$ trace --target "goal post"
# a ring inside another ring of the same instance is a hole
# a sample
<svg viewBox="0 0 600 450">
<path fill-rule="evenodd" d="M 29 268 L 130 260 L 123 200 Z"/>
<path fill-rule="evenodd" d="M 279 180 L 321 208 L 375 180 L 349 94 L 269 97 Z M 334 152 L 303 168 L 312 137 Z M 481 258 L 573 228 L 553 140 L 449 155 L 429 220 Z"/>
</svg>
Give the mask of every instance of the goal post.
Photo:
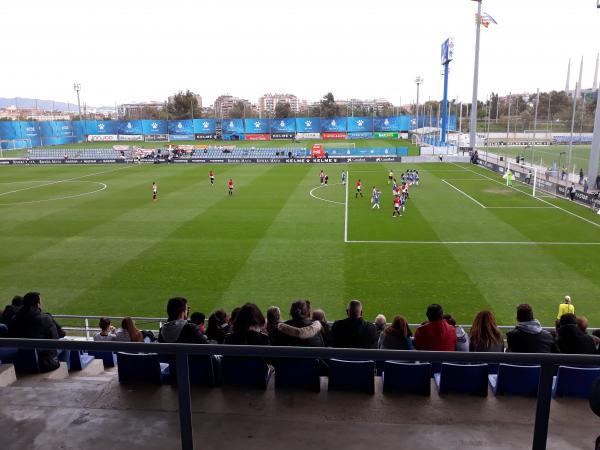
<svg viewBox="0 0 600 450">
<path fill-rule="evenodd" d="M 0 140 L 0 158 L 5 156 L 3 152 L 8 151 L 8 152 L 23 149 L 31 149 L 32 147 L 31 138 L 17 138 L 19 139 L 4 140 Z"/>
</svg>

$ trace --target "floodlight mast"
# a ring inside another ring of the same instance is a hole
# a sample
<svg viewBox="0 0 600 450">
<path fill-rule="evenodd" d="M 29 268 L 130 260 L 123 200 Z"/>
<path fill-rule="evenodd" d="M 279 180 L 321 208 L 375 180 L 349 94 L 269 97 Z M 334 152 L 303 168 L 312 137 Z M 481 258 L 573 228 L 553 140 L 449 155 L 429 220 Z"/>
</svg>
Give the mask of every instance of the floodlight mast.
<svg viewBox="0 0 600 450">
<path fill-rule="evenodd" d="M 598 178 L 598 172 L 600 160 L 600 101 L 597 101 L 595 115 L 593 136 L 590 157 L 588 163 L 588 182 L 597 189 L 600 181 Z M 597 0 L 597 7 L 600 8 L 600 0 Z M 600 96 L 600 88 L 597 91 L 597 97 Z"/>
<path fill-rule="evenodd" d="M 417 86 L 416 110 L 416 122 L 415 126 L 418 131 L 419 125 L 419 90 L 420 86 L 424 81 L 423 77 L 419 76 L 415 77 L 415 82 Z"/>
<path fill-rule="evenodd" d="M 470 134 L 470 148 L 475 150 L 476 142 L 477 110 L 478 84 L 479 59 L 480 37 L 481 18 L 482 0 L 471 0 L 473 1 L 477 1 L 478 5 L 478 10 L 476 18 L 476 33 L 475 56 L 474 67 L 473 88 L 472 103 L 469 134 Z"/>
</svg>

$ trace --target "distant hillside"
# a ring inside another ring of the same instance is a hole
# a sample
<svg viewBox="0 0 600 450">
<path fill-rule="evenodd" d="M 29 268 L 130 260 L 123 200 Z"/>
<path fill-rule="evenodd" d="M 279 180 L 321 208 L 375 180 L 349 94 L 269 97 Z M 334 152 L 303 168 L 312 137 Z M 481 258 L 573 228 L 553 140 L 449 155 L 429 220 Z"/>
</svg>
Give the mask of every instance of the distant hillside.
<svg viewBox="0 0 600 450">
<path fill-rule="evenodd" d="M 17 98 L 8 98 L 0 97 L 0 108 L 5 108 L 14 105 L 18 106 L 20 108 L 36 108 L 45 110 L 66 111 L 77 111 L 77 105 L 75 104 L 60 102 L 53 102 L 52 100 L 48 100 L 25 98 L 15 97 Z"/>
</svg>

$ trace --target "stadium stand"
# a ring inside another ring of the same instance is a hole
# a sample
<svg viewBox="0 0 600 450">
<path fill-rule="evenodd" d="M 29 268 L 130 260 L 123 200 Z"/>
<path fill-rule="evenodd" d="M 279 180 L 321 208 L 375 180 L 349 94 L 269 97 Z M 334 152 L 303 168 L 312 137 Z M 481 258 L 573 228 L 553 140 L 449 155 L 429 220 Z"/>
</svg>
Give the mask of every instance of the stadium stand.
<svg viewBox="0 0 600 450">
<path fill-rule="evenodd" d="M 402 350 L 261 346 L 209 344 L 150 344 L 147 331 L 145 342 L 93 342 L 86 340 L 36 340 L 0 338 L 0 387 L 0 395 L 8 401 L 0 405 L 0 416 L 8 413 L 10 407 L 29 408 L 22 389 L 28 389 L 31 395 L 47 396 L 50 380 L 40 386 L 34 383 L 27 372 L 38 372 L 36 348 L 60 348 L 61 367 L 70 369 L 66 379 L 54 379 L 60 394 L 53 394 L 49 402 L 65 420 L 76 398 L 93 392 L 92 397 L 76 413 L 92 416 L 101 433 L 113 433 L 97 414 L 107 409 L 124 420 L 145 428 L 141 418 L 152 414 L 174 414 L 169 384 L 177 387 L 182 427 L 189 420 L 189 429 L 182 434 L 183 448 L 188 448 L 192 425 L 190 413 L 190 386 L 202 390 L 200 410 L 206 411 L 201 434 L 206 439 L 206 421 L 227 419 L 227 432 L 240 439 L 234 428 L 241 426 L 259 411 L 272 411 L 263 418 L 279 425 L 281 420 L 293 422 L 311 420 L 321 407 L 329 417 L 335 434 L 329 446 L 346 445 L 365 431 L 362 421 L 373 431 L 391 421 L 413 427 L 422 419 L 426 423 L 459 414 L 464 424 L 460 430 L 465 436 L 478 436 L 477 427 L 488 430 L 481 446 L 491 447 L 489 439 L 498 431 L 504 444 L 531 440 L 526 430 L 519 428 L 525 421 L 532 425 L 534 405 L 538 405 L 535 421 L 534 448 L 545 448 L 551 397 L 588 397 L 594 382 L 600 378 L 600 355 L 543 355 L 491 352 L 485 353 L 408 351 Z M 552 407 L 550 440 L 561 438 L 556 448 L 578 448 L 583 439 L 592 440 L 595 420 L 581 402 L 564 404 L 557 400 Z M 263 316 L 255 305 L 248 304 L 241 308 L 252 306 L 257 327 L 251 321 L 234 329 L 238 339 L 247 339 L 246 330 L 268 339 Z M 435 448 L 448 441 L 434 435 L 422 437 L 423 428 L 408 441 L 416 448 Z M 496 395 L 516 394 L 506 402 L 495 401 Z M 90 372 L 88 367 L 106 362 L 101 372 Z M 58 443 L 71 432 L 68 428 L 58 433 Z M 566 425 L 560 420 L 569 416 L 568 430 L 555 431 Z M 397 422 L 399 409 L 406 415 L 406 422 Z M 460 402 L 441 400 L 462 394 Z M 493 417 L 478 414 L 483 405 Z M 431 368 L 438 364 L 442 367 L 431 378 Z M 381 362 L 381 376 L 377 376 L 375 362 Z M 437 387 L 438 396 L 431 396 L 431 384 Z M 153 433 L 153 445 L 163 441 Z M 355 423 L 355 429 L 347 429 L 347 421 Z M 7 424 L 1 424 L 0 433 L 7 432 Z M 211 431 L 208 438 L 218 439 L 218 435 Z M 494 395 L 488 398 L 488 382 Z M 373 398 L 375 402 L 366 403 L 360 399 Z M 17 370 L 11 372 L 11 361 L 15 363 Z M 19 363 L 19 357 L 28 359 L 26 363 Z M 497 424 L 497 416 L 507 416 Z M 299 440 L 297 449 L 306 443 Z M 515 411 L 528 411 L 529 416 Z"/>
</svg>

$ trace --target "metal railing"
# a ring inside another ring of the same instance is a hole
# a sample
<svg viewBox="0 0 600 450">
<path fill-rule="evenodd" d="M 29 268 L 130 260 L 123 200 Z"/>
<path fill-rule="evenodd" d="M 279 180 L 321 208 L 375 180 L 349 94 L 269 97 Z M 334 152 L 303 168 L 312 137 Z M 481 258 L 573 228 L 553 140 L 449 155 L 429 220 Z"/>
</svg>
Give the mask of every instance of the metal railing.
<svg viewBox="0 0 600 450">
<path fill-rule="evenodd" d="M 88 341 L 93 338 L 93 334 L 100 331 L 98 324 L 91 321 L 97 321 L 101 318 L 107 318 L 113 321 L 118 321 L 122 320 L 124 316 L 108 316 L 86 315 L 53 314 L 54 319 L 66 319 L 70 321 L 75 320 L 82 320 L 82 326 L 69 325 L 61 326 L 63 330 L 75 332 L 77 336 L 85 337 Z M 136 325 L 147 323 L 151 323 L 154 325 L 151 328 L 138 326 L 138 328 L 149 331 L 157 334 L 162 325 L 169 320 L 164 317 L 130 317 L 136 322 Z M 504 332 L 514 329 L 514 325 L 507 326 L 503 325 L 497 327 Z M 422 324 L 414 323 L 408 325 L 413 331 Z M 466 330 L 472 328 L 471 324 L 459 325 Z M 556 327 L 542 327 L 548 331 L 552 331 Z M 598 328 L 589 327 L 587 330 L 591 332 Z M 334 321 L 330 321 L 329 324 L 332 325 Z"/>
<path fill-rule="evenodd" d="M 5 347 L 28 349 L 85 350 L 123 352 L 139 352 L 175 355 L 181 440 L 182 449 L 189 450 L 194 449 L 188 355 L 214 355 L 277 358 L 312 358 L 327 359 L 332 358 L 356 360 L 372 360 L 376 361 L 395 360 L 430 362 L 536 364 L 541 366 L 537 399 L 532 449 L 541 450 L 546 448 L 551 402 L 551 392 L 555 365 L 600 366 L 600 355 L 527 354 L 511 353 L 479 353 L 358 349 L 303 347 L 290 347 L 178 344 L 152 344 L 121 342 L 98 342 L 2 338 L 0 342 L 0 348 Z"/>
</svg>

